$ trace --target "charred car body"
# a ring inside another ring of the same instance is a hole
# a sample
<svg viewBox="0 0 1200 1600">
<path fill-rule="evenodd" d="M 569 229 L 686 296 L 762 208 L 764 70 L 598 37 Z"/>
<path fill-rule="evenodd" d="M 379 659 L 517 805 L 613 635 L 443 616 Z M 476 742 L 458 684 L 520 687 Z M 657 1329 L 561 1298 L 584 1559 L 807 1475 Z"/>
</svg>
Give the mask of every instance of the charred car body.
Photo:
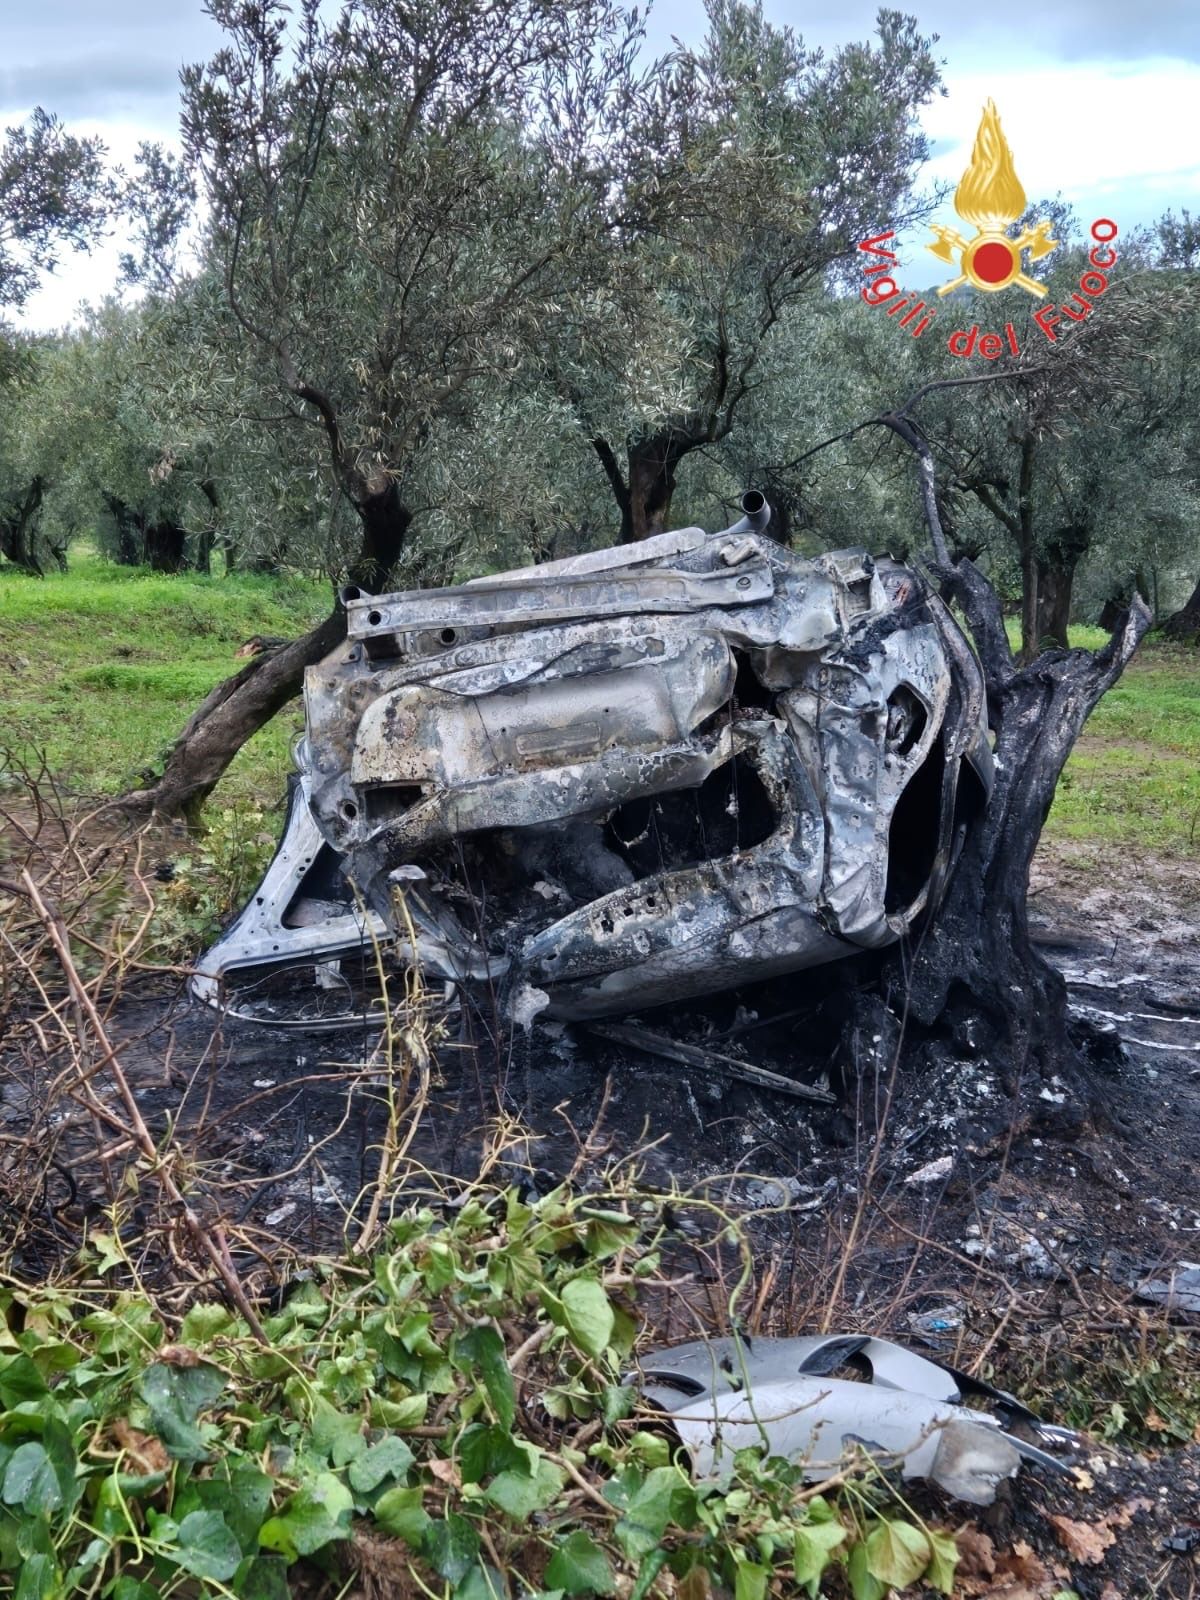
<svg viewBox="0 0 1200 1600">
<path fill-rule="evenodd" d="M 296 751 L 300 777 L 280 851 L 252 903 L 202 963 L 196 992 L 217 1002 L 231 973 L 290 961 L 319 962 L 357 948 L 372 933 L 393 938 L 401 958 L 444 980 L 492 979 L 522 1006 L 570 1019 L 625 1013 L 827 962 L 897 940 L 937 903 L 965 829 L 985 804 L 992 780 L 981 671 L 954 619 L 913 569 L 853 549 L 805 560 L 764 537 L 769 510 L 758 495 L 747 495 L 743 520 L 717 535 L 695 528 L 445 588 L 375 596 L 345 591 L 348 640 L 305 677 L 306 732 Z"/>
</svg>

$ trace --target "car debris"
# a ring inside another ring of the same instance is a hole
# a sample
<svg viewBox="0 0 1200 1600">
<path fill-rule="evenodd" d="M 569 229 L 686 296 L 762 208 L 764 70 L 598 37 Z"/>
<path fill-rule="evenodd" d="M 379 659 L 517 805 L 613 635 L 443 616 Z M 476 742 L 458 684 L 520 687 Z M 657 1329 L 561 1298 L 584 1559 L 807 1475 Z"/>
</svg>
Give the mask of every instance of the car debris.
<svg viewBox="0 0 1200 1600">
<path fill-rule="evenodd" d="M 1071 1430 L 1045 1423 L 1012 1396 L 886 1340 L 864 1335 L 822 1335 L 782 1339 L 714 1338 L 647 1353 L 640 1357 L 636 1382 L 644 1399 L 661 1410 L 687 1453 L 694 1477 L 703 1480 L 731 1469 L 736 1452 L 749 1446 L 803 1464 L 807 1480 L 819 1482 L 852 1463 L 855 1454 L 868 1456 L 883 1468 L 898 1466 L 903 1477 L 928 1479 L 950 1494 L 973 1505 L 991 1505 L 999 1488 L 1026 1460 L 1061 1473 L 1070 1469 L 1041 1446 L 1076 1446 L 1080 1440 Z M 985 1400 L 992 1410 L 970 1409 L 967 1399 Z"/>
<path fill-rule="evenodd" d="M 623 1024 L 593 1024 L 588 1031 L 614 1043 L 628 1045 L 645 1053 L 674 1061 L 686 1067 L 713 1072 L 796 1098 L 805 1099 L 822 1105 L 836 1105 L 837 1097 L 828 1090 L 807 1085 L 748 1062 L 660 1035 L 647 1029 Z"/>
<path fill-rule="evenodd" d="M 1138 1284 L 1136 1291 L 1139 1299 L 1161 1304 L 1170 1310 L 1176 1310 L 1200 1315 L 1200 1264 L 1189 1262 L 1179 1262 L 1170 1272 L 1166 1279 L 1148 1279 Z"/>
<path fill-rule="evenodd" d="M 854 955 L 895 942 L 938 902 L 966 830 L 986 804 L 993 776 L 981 668 L 949 612 L 915 569 L 853 549 L 805 558 L 765 537 L 770 507 L 751 492 L 741 520 L 716 535 L 693 528 L 447 587 L 377 596 L 344 589 L 348 640 L 305 676 L 306 731 L 295 752 L 300 776 L 279 852 L 243 915 L 202 960 L 192 992 L 210 1004 L 229 1005 L 237 975 L 343 956 L 369 940 L 390 939 L 396 959 L 453 985 L 486 980 L 523 1015 L 575 1020 L 618 1016 Z"/>
</svg>

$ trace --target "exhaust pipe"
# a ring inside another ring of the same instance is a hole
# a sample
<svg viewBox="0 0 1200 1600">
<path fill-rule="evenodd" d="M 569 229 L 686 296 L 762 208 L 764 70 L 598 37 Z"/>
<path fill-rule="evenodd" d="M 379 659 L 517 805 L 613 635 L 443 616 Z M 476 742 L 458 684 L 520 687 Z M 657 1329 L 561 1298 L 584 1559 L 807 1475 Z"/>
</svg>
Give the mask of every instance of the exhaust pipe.
<svg viewBox="0 0 1200 1600">
<path fill-rule="evenodd" d="M 744 514 L 741 519 L 722 531 L 718 536 L 742 534 L 759 534 L 765 530 L 771 518 L 771 508 L 763 494 L 756 490 L 748 490 L 743 495 L 740 502 L 741 509 Z"/>
</svg>

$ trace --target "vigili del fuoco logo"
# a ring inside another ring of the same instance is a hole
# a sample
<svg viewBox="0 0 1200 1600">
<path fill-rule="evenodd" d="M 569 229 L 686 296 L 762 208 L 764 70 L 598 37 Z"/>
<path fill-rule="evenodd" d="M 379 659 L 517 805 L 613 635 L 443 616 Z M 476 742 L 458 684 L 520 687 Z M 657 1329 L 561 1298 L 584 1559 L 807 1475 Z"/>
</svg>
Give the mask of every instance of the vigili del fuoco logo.
<svg viewBox="0 0 1200 1600">
<path fill-rule="evenodd" d="M 959 271 L 935 291 L 939 299 L 965 284 L 990 294 L 1016 288 L 1038 299 L 1046 299 L 1048 288 L 1025 273 L 1025 251 L 1034 262 L 1056 250 L 1060 242 L 1050 237 L 1051 224 L 1045 220 L 1014 235 L 1011 230 L 1028 203 L 993 101 L 989 99 L 984 109 L 970 160 L 955 194 L 955 209 L 962 220 L 976 231 L 969 237 L 944 225 L 931 225 L 937 241 L 926 246 L 940 261 Z M 868 280 L 860 293 L 867 304 L 881 307 L 915 338 L 923 335 L 936 319 L 936 311 L 905 293 L 890 274 L 897 255 L 883 246 L 895 235 L 890 231 L 860 242 L 858 251 L 881 259 L 862 269 Z M 1069 302 L 1058 308 L 1045 304 L 1034 316 L 1034 322 L 1052 343 L 1062 320 L 1083 321 L 1108 286 L 1107 271 L 1118 261 L 1114 242 L 1119 230 L 1113 221 L 1102 217 L 1092 224 L 1089 264 Z M 1016 357 L 1021 353 L 1013 325 L 1009 320 L 1001 333 L 980 331 L 978 324 L 951 332 L 946 343 L 951 354 L 968 358 L 977 350 L 985 359 L 996 360 L 1006 348 Z"/>
</svg>

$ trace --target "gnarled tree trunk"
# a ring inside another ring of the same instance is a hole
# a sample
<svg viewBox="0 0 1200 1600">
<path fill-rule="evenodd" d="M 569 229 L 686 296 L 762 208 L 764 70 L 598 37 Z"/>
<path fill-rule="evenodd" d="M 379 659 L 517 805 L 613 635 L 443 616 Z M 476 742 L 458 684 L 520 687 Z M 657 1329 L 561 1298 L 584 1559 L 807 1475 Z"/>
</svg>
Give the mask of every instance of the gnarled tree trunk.
<svg viewBox="0 0 1200 1600">
<path fill-rule="evenodd" d="M 1200 581 L 1198 581 L 1190 597 L 1184 606 L 1167 618 L 1163 625 L 1162 632 L 1166 637 L 1181 643 L 1200 644 Z"/>
<path fill-rule="evenodd" d="M 1009 647 L 997 595 L 972 563 L 966 560 L 939 568 L 943 597 L 961 609 L 975 640 L 985 674 L 989 721 L 995 737 L 996 778 L 988 809 L 969 834 L 940 911 L 911 954 L 906 973 L 910 1019 L 924 1030 L 973 1024 L 979 1048 L 1017 1069 L 1069 1075 L 1078 1055 L 1068 1033 L 1064 980 L 1034 948 L 1028 930 L 1027 891 L 1032 859 L 1062 771 L 1089 714 L 1122 673 L 1150 623 L 1149 611 L 1138 596 L 1103 650 L 1051 650 L 1018 668 Z"/>
<path fill-rule="evenodd" d="M 172 749 L 161 778 L 152 787 L 126 794 L 119 803 L 123 809 L 185 815 L 194 827 L 198 822 L 201 807 L 243 744 L 301 692 L 305 670 L 328 654 L 346 636 L 346 617 L 340 603 L 335 603 L 329 615 L 303 636 L 275 650 L 255 656 L 240 671 L 214 688 L 187 722 Z M 402 503 L 396 485 L 389 481 L 358 507 L 364 530 L 358 556 L 350 571 L 350 581 L 369 593 L 385 588 L 401 552 L 411 515 Z"/>
<path fill-rule="evenodd" d="M 990 1060 L 1012 1085 L 1025 1072 L 1081 1079 L 1083 1064 L 1069 1029 L 1064 980 L 1034 947 L 1028 930 L 1027 896 L 1030 867 L 1062 770 L 1090 712 L 1121 674 L 1151 623 L 1150 610 L 1136 593 L 1103 650 L 1049 650 L 1020 666 L 1013 657 L 997 592 L 968 558 L 951 561 L 940 519 L 933 462 L 928 443 L 907 414 L 911 406 L 878 419 L 918 451 L 922 503 L 935 554 L 931 568 L 944 600 L 964 615 L 984 672 L 989 726 L 994 734 L 995 784 L 988 806 L 969 832 L 942 905 L 912 947 L 885 958 L 882 981 L 885 992 L 905 994 L 910 1050 L 928 1036 L 970 1038 L 972 1050 Z M 856 1015 L 849 1026 L 858 1031 L 862 1018 Z"/>
<path fill-rule="evenodd" d="M 0 518 L 0 554 L 13 564 L 37 576 L 45 576 L 36 548 L 36 531 L 45 487 L 43 478 L 37 475 L 31 481 L 22 502 Z"/>
<path fill-rule="evenodd" d="M 1052 532 L 1039 552 L 1036 564 L 1036 635 L 1039 647 L 1055 646 L 1062 649 L 1068 649 L 1067 631 L 1070 619 L 1074 578 L 1078 563 L 1090 546 L 1091 530 L 1086 524 L 1072 523 Z"/>
<path fill-rule="evenodd" d="M 144 562 L 157 572 L 175 574 L 184 570 L 188 564 L 186 558 L 186 531 L 170 520 L 160 520 L 145 525 L 143 543 Z"/>
<path fill-rule="evenodd" d="M 104 492 L 102 497 L 117 529 L 116 562 L 121 565 L 134 566 L 140 564 L 142 558 L 143 522 L 136 512 L 117 496 Z"/>
</svg>

